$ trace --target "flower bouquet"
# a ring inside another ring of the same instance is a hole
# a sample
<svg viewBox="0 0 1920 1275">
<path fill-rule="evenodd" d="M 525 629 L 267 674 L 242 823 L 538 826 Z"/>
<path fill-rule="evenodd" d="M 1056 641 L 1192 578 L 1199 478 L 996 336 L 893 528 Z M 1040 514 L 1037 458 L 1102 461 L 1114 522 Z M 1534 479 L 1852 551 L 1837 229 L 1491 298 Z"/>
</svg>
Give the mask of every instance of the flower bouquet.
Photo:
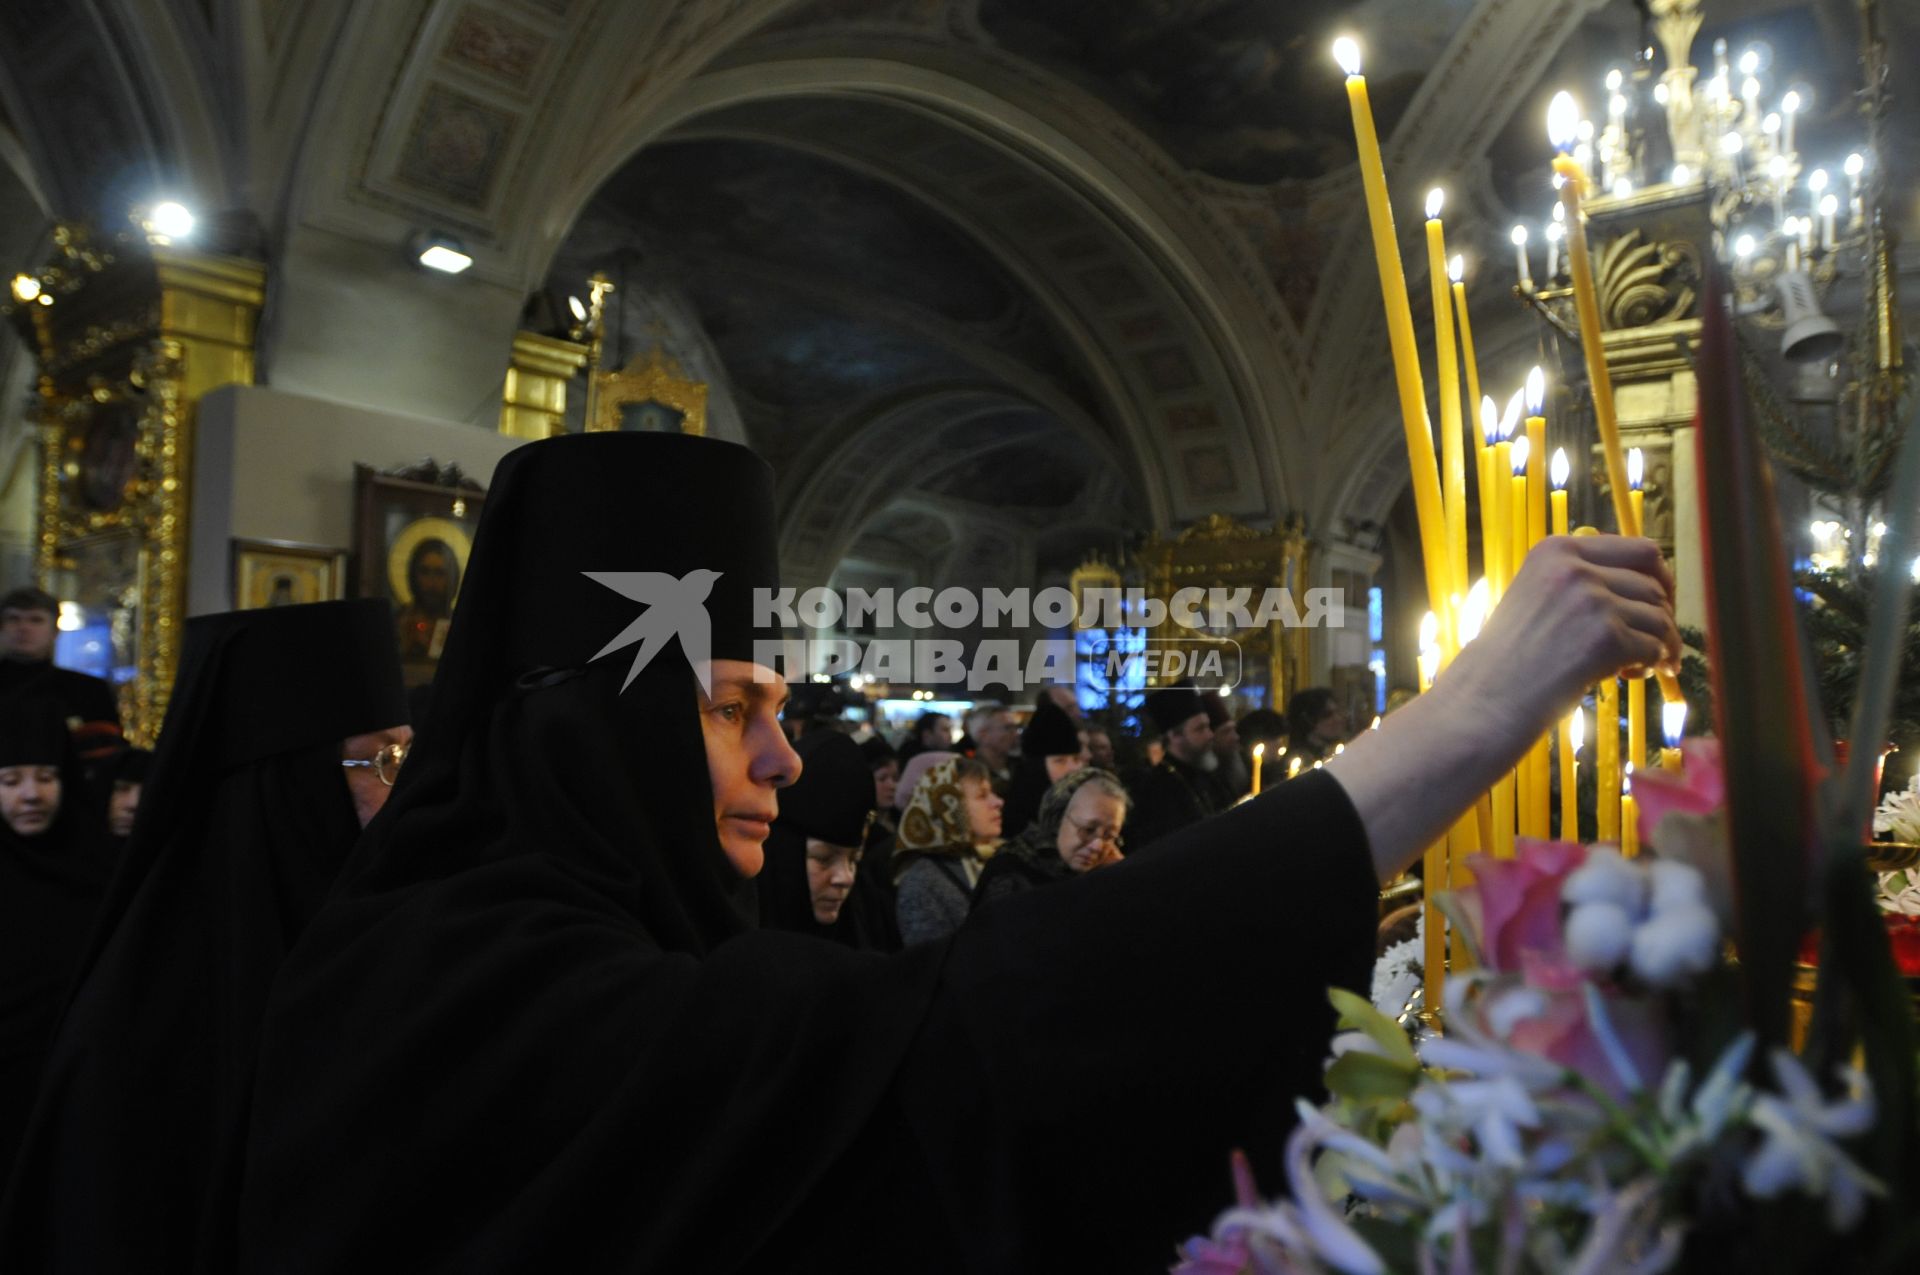
<svg viewBox="0 0 1920 1275">
<path fill-rule="evenodd" d="M 1242 1159 L 1233 1166 L 1238 1203 L 1181 1250 L 1181 1275 L 1251 1272 L 1589 1272 L 1685 1270 L 1920 1270 L 1920 1159 L 1913 1009 L 1877 898 L 1906 898 L 1907 885 L 1877 878 L 1863 845 L 1909 603 L 1906 572 L 1880 573 L 1844 766 L 1808 687 L 1793 590 L 1769 477 L 1749 417 L 1719 279 L 1710 279 L 1698 373 L 1701 500 L 1716 738 L 1688 741 L 1679 774 L 1636 776 L 1644 858 L 1625 860 L 1611 847 L 1523 841 L 1511 860 L 1471 859 L 1474 884 L 1441 899 L 1452 933 L 1442 1032 L 1415 1038 L 1361 996 L 1332 991 L 1341 1026 L 1325 1074 L 1328 1102 L 1301 1101 L 1284 1159 L 1288 1199 L 1262 1200 Z M 1887 497 L 1883 556 L 1906 562 L 1920 545 L 1920 430 L 1907 430 Z M 1797 1026 L 1792 987 L 1801 957 L 1817 956 L 1819 977 Z"/>
</svg>

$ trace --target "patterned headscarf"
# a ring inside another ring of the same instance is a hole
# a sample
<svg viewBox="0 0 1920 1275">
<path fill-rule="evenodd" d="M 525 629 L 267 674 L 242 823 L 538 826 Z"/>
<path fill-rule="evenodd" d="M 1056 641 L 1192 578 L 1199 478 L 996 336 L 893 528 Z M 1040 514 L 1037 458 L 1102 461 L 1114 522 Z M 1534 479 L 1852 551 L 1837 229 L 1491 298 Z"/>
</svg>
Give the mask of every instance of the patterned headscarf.
<svg viewBox="0 0 1920 1275">
<path fill-rule="evenodd" d="M 895 856 L 909 853 L 963 855 L 973 852 L 973 837 L 965 807 L 966 796 L 958 780 L 958 772 L 964 759 L 957 758 L 928 767 L 913 789 L 900 822 Z"/>
</svg>

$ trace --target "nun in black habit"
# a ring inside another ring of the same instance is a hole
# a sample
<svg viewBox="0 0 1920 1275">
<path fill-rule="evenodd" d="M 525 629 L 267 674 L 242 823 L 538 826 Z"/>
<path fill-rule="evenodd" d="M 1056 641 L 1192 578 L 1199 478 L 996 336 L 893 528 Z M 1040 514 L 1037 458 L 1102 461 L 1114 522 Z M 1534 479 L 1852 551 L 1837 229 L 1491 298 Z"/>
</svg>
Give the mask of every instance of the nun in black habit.
<svg viewBox="0 0 1920 1275">
<path fill-rule="evenodd" d="M 62 704 L 49 696 L 29 696 L 11 701 L 0 715 L 0 799 L 6 814 L 0 821 L 0 1180 L 14 1159 L 29 1114 L 36 1081 L 107 881 L 112 859 L 97 814 L 88 804 Z M 0 1259 L 0 1271 L 26 1269 Z"/>
<path fill-rule="evenodd" d="M 47 1273 L 231 1270 L 247 1102 L 260 1021 L 274 970 L 319 906 L 362 828 L 361 814 L 381 800 L 409 734 L 391 610 L 385 601 L 366 599 L 237 612 L 192 619 L 186 626 L 182 662 L 135 825 L 49 1057 L 34 1113 L 0 1221 L 0 1269 Z"/>
<path fill-rule="evenodd" d="M 755 591 L 776 584 L 772 473 L 744 448 L 688 436 L 600 433 L 541 440 L 509 454 L 494 476 L 428 718 L 395 794 L 280 973 L 263 1033 L 242 1212 L 243 1271 L 976 1271 L 1157 1269 L 1225 1203 L 1227 1149 L 1241 1145 L 1272 1170 L 1297 1094 L 1315 1091 L 1332 1026 L 1325 985 L 1366 985 L 1378 883 L 1457 813 L 1475 791 L 1518 756 L 1600 666 L 1627 663 L 1625 652 L 1555 640 L 1565 675 L 1537 677 L 1506 728 L 1448 735 L 1459 701 L 1414 716 L 1447 746 L 1403 749 L 1413 795 L 1389 801 L 1391 742 L 1347 752 L 1348 790 L 1331 770 L 1294 782 L 1194 830 L 1208 853 L 1162 855 L 1093 873 L 1075 891 L 1035 891 L 978 912 L 954 938 L 886 957 L 750 926 L 750 891 L 776 794 L 796 768 L 777 719 L 784 689 L 754 681 Z M 1490 695 L 1500 682 L 1464 655 L 1450 670 L 1464 695 Z"/>
<path fill-rule="evenodd" d="M 864 749 L 841 731 L 811 732 L 796 743 L 795 751 L 804 766 L 797 780 L 779 794 L 779 815 L 765 841 L 766 864 L 756 879 L 762 928 L 808 934 L 860 950 L 896 952 L 901 944 L 889 897 L 861 889 L 868 872 L 863 853 L 875 819 L 877 799 L 872 769 Z M 822 908 L 832 909 L 832 919 L 822 919 Z"/>
</svg>

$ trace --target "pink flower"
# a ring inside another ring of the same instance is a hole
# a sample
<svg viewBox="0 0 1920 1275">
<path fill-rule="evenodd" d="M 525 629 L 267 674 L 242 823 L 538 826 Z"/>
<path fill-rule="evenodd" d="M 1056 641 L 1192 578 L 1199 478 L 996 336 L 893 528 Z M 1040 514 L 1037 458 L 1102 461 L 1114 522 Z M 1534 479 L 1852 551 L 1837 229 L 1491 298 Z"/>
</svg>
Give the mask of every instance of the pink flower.
<svg viewBox="0 0 1920 1275">
<path fill-rule="evenodd" d="M 1495 859 L 1481 854 L 1467 860 L 1476 884 L 1458 893 L 1462 904 L 1475 925 L 1477 944 L 1486 966 L 1499 973 L 1522 973 L 1532 963 L 1541 974 L 1566 965 L 1561 916 L 1561 890 L 1565 879 L 1585 862 L 1586 848 L 1574 843 L 1536 841 L 1520 838 L 1513 859 Z"/>
<path fill-rule="evenodd" d="M 1633 777 L 1633 794 L 1638 804 L 1639 824 L 1642 840 L 1650 844 L 1663 818 L 1670 813 L 1709 817 L 1725 805 L 1725 779 L 1718 740 L 1710 738 L 1688 738 L 1682 744 L 1683 766 L 1678 774 L 1661 770 L 1636 771 Z"/>
</svg>

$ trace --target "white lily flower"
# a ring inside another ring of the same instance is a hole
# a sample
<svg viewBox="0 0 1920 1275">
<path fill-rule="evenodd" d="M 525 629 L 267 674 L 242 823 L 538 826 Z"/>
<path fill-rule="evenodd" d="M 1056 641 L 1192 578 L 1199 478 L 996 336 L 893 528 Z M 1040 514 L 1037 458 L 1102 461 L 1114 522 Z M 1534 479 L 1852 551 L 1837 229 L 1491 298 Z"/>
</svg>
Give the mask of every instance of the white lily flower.
<svg viewBox="0 0 1920 1275">
<path fill-rule="evenodd" d="M 1321 1191 L 1310 1168 L 1315 1133 L 1303 1123 L 1290 1134 L 1286 1150 L 1286 1173 L 1297 1211 L 1297 1219 L 1312 1252 L 1328 1264 L 1346 1275 L 1385 1275 L 1385 1264 L 1376 1252 L 1349 1227 Z"/>
<path fill-rule="evenodd" d="M 1852 1228 L 1863 1214 L 1867 1194 L 1884 1194 L 1884 1186 L 1864 1171 L 1833 1140 L 1863 1133 L 1873 1122 L 1875 1106 L 1866 1077 L 1850 1067 L 1842 1072 L 1848 1083 L 1848 1095 L 1829 1104 L 1799 1060 L 1786 1050 L 1775 1049 L 1769 1058 L 1784 1095 L 1762 1093 L 1755 1098 L 1749 1119 L 1766 1137 L 1742 1168 L 1744 1189 L 1756 1198 L 1768 1199 L 1795 1188 L 1826 1199 L 1829 1224 L 1841 1232 Z"/>
</svg>

